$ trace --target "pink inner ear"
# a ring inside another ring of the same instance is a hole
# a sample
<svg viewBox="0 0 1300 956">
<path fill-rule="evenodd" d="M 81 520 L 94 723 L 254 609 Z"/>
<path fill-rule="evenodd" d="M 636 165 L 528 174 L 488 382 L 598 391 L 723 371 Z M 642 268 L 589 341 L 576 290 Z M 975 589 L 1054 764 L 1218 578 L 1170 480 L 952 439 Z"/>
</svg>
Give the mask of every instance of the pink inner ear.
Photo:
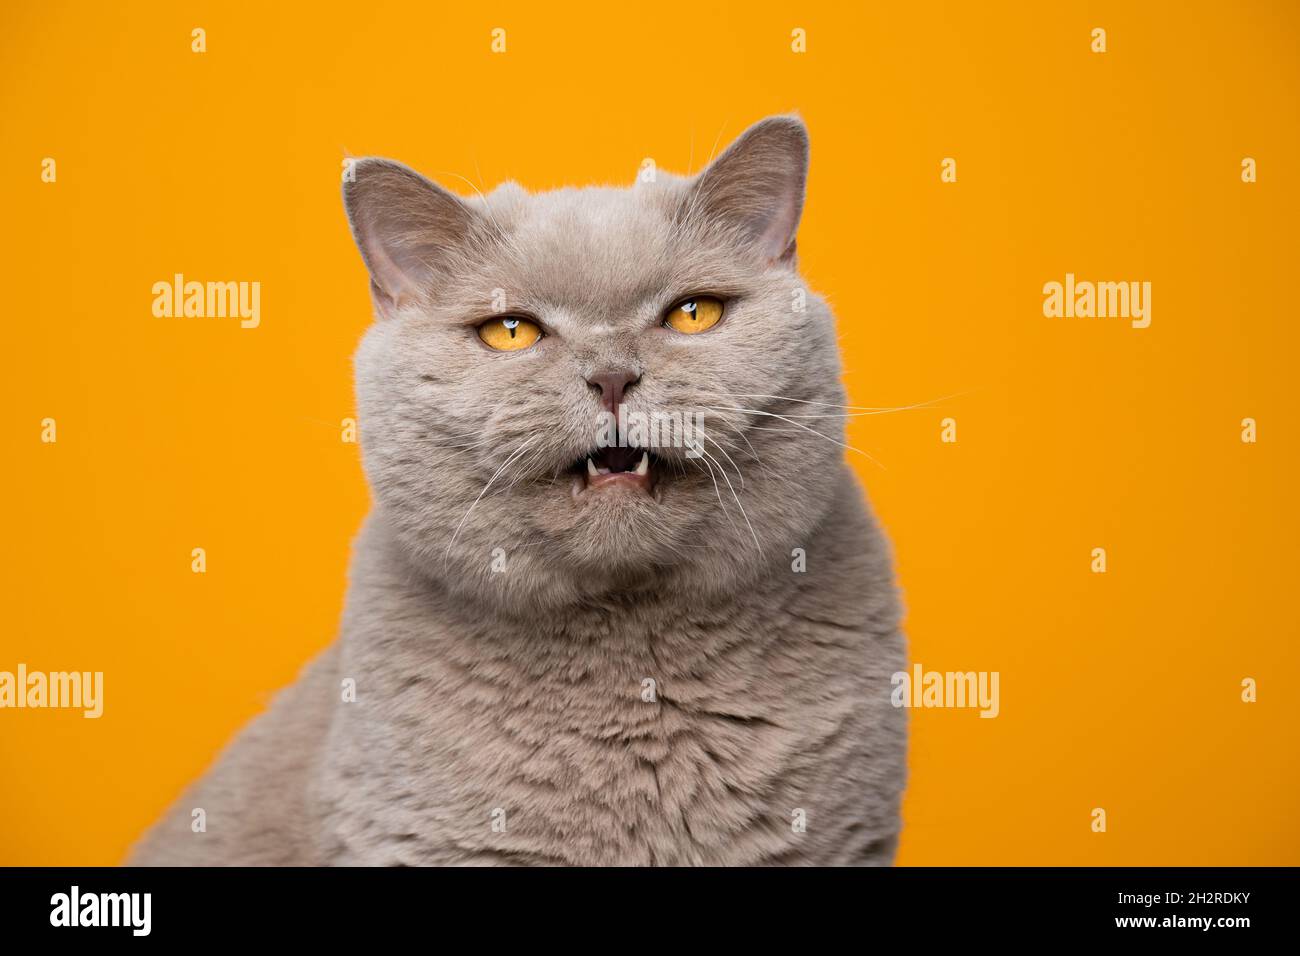
<svg viewBox="0 0 1300 956">
<path fill-rule="evenodd" d="M 365 238 L 366 256 L 372 271 L 371 283 L 372 293 L 378 307 L 386 313 L 405 304 L 409 301 L 416 291 L 405 274 L 393 261 L 381 243 L 369 235 Z"/>
<path fill-rule="evenodd" d="M 468 237 L 476 221 L 476 215 L 460 199 L 413 170 L 391 160 L 367 158 L 357 162 L 355 179 L 344 186 L 344 201 L 354 235 L 370 273 L 372 298 L 379 313 L 388 314 L 416 299 L 431 284 Z"/>
<path fill-rule="evenodd" d="M 391 296 L 381 288 L 372 276 L 369 285 L 372 302 L 377 313 L 384 318 L 391 316 L 397 308 L 397 304 Z"/>
<path fill-rule="evenodd" d="M 808 157 L 807 133 L 801 121 L 793 117 L 772 117 L 752 125 L 714 162 L 699 175 L 688 210 L 695 210 L 742 227 L 753 246 L 768 264 L 792 262 L 795 254 L 795 236 L 801 216 Z"/>
<path fill-rule="evenodd" d="M 793 259 L 795 251 L 795 231 L 798 225 L 800 211 L 797 201 L 792 197 L 787 195 L 782 197 L 779 207 L 760 235 L 759 241 L 769 262 L 786 262 Z"/>
</svg>

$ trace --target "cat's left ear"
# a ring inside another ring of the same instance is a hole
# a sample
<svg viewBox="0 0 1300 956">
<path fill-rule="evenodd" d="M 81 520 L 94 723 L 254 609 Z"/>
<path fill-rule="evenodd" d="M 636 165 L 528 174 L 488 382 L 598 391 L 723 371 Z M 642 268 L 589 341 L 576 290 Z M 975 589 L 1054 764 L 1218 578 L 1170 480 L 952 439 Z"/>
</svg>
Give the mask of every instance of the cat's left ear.
<svg viewBox="0 0 1300 956">
<path fill-rule="evenodd" d="M 698 176 L 690 189 L 683 208 L 689 218 L 702 214 L 736 227 L 768 263 L 793 263 L 795 251 L 795 236 L 802 212 L 808 167 L 809 141 L 806 126 L 798 116 L 782 115 L 766 118 L 750 127 Z"/>
</svg>

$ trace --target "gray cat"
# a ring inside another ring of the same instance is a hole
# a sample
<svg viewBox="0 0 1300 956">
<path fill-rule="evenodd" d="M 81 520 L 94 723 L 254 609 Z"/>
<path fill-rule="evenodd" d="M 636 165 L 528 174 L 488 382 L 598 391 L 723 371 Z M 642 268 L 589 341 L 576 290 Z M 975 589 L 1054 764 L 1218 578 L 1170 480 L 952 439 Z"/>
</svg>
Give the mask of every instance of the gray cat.
<svg viewBox="0 0 1300 956">
<path fill-rule="evenodd" d="M 774 116 L 751 127 L 698 177 L 642 176 L 633 188 L 564 189 L 536 196 L 509 182 L 488 196 L 462 200 L 395 161 L 362 159 L 344 189 L 345 208 L 370 277 L 376 317 L 355 358 L 364 465 L 375 503 L 355 545 L 341 637 L 232 744 L 208 775 L 140 842 L 132 861 L 141 864 L 431 864 L 616 865 L 890 864 L 896 849 L 906 753 L 905 712 L 890 706 L 891 675 L 906 665 L 888 548 L 843 457 L 845 407 L 833 318 L 823 300 L 804 289 L 794 261 L 809 149 L 801 120 Z M 687 442 L 635 442 L 635 421 L 673 414 L 704 424 Z M 206 832 L 191 831 L 193 809 L 205 810 Z"/>
</svg>

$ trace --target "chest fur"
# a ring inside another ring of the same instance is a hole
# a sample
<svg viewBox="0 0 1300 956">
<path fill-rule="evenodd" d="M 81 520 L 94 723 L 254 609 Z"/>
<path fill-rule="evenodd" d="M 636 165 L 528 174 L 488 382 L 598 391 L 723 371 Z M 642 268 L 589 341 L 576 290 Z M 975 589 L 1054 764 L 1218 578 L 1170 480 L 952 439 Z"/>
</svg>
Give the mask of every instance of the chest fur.
<svg viewBox="0 0 1300 956">
<path fill-rule="evenodd" d="M 897 797 L 890 764 L 901 763 L 901 724 L 886 708 L 890 665 L 902 650 L 895 634 L 768 608 L 765 613 L 716 614 L 653 622 L 633 613 L 569 624 L 568 634 L 488 634 L 432 622 L 423 634 L 359 643 L 344 665 L 362 675 L 356 704 L 337 713 L 322 786 L 334 857 L 365 863 L 698 864 L 756 863 L 819 854 L 818 848 L 842 846 L 830 832 L 860 823 Z"/>
</svg>

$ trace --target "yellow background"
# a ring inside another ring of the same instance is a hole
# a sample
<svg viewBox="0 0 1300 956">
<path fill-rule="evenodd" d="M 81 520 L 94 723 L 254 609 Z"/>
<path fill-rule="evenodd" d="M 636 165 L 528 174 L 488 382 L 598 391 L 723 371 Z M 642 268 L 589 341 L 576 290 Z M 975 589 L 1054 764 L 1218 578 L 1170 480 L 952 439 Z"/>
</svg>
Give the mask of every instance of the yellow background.
<svg viewBox="0 0 1300 956">
<path fill-rule="evenodd" d="M 599 3 L 578 14 L 551 4 L 366 3 L 332 5 L 5 3 L 0 19 L 5 369 L 0 388 L 6 515 L 0 669 L 104 670 L 106 714 L 97 722 L 68 711 L 0 710 L 0 864 L 110 864 L 337 628 L 349 541 L 368 504 L 355 446 L 340 442 L 339 421 L 353 412 L 349 355 L 370 317 L 366 283 L 337 195 L 344 155 L 393 155 L 461 191 L 514 178 L 529 188 L 630 181 L 645 156 L 671 171 L 694 170 L 751 121 L 798 109 L 811 127 L 813 165 L 799 251 L 807 278 L 836 308 L 851 402 L 888 407 L 959 395 L 928 409 L 857 419 L 850 438 L 884 466 L 851 455 L 896 546 L 913 659 L 930 669 L 1001 671 L 1001 717 L 956 710 L 912 711 L 911 775 L 900 860 L 904 864 L 1300 864 L 1297 617 L 1296 224 L 1300 219 L 1300 5 L 1291 2 L 996 4 Z M 1152 281 L 1152 324 L 1042 317 L 1042 285 L 1070 271 L 1081 279 Z M 151 285 L 178 272 L 194 279 L 262 282 L 262 323 L 153 318 Z M 939 442 L 941 418 L 958 420 L 958 444 Z M 1109 573 L 1090 573 L 1092 548 L 1108 549 Z M 1108 30 L 1108 53 L 1090 53 L 1090 29 Z M 44 417 L 58 419 L 58 444 L 39 442 Z M 507 29 L 508 53 L 490 53 L 491 28 Z M 207 548 L 208 573 L 191 573 L 191 548 Z M 1240 702 L 1242 678 L 1258 680 L 1259 703 Z M 940 183 L 940 160 L 957 159 L 958 183 Z M 1245 416 L 1259 420 L 1258 444 L 1239 440 Z M 1108 833 L 1090 831 L 1091 808 L 1108 810 Z M 40 182 L 41 158 L 57 159 L 57 183 Z M 190 52 L 192 27 L 207 29 L 207 53 Z M 1244 156 L 1258 160 L 1258 183 L 1240 181 Z M 807 54 L 791 53 L 792 28 L 807 29 Z"/>
</svg>

